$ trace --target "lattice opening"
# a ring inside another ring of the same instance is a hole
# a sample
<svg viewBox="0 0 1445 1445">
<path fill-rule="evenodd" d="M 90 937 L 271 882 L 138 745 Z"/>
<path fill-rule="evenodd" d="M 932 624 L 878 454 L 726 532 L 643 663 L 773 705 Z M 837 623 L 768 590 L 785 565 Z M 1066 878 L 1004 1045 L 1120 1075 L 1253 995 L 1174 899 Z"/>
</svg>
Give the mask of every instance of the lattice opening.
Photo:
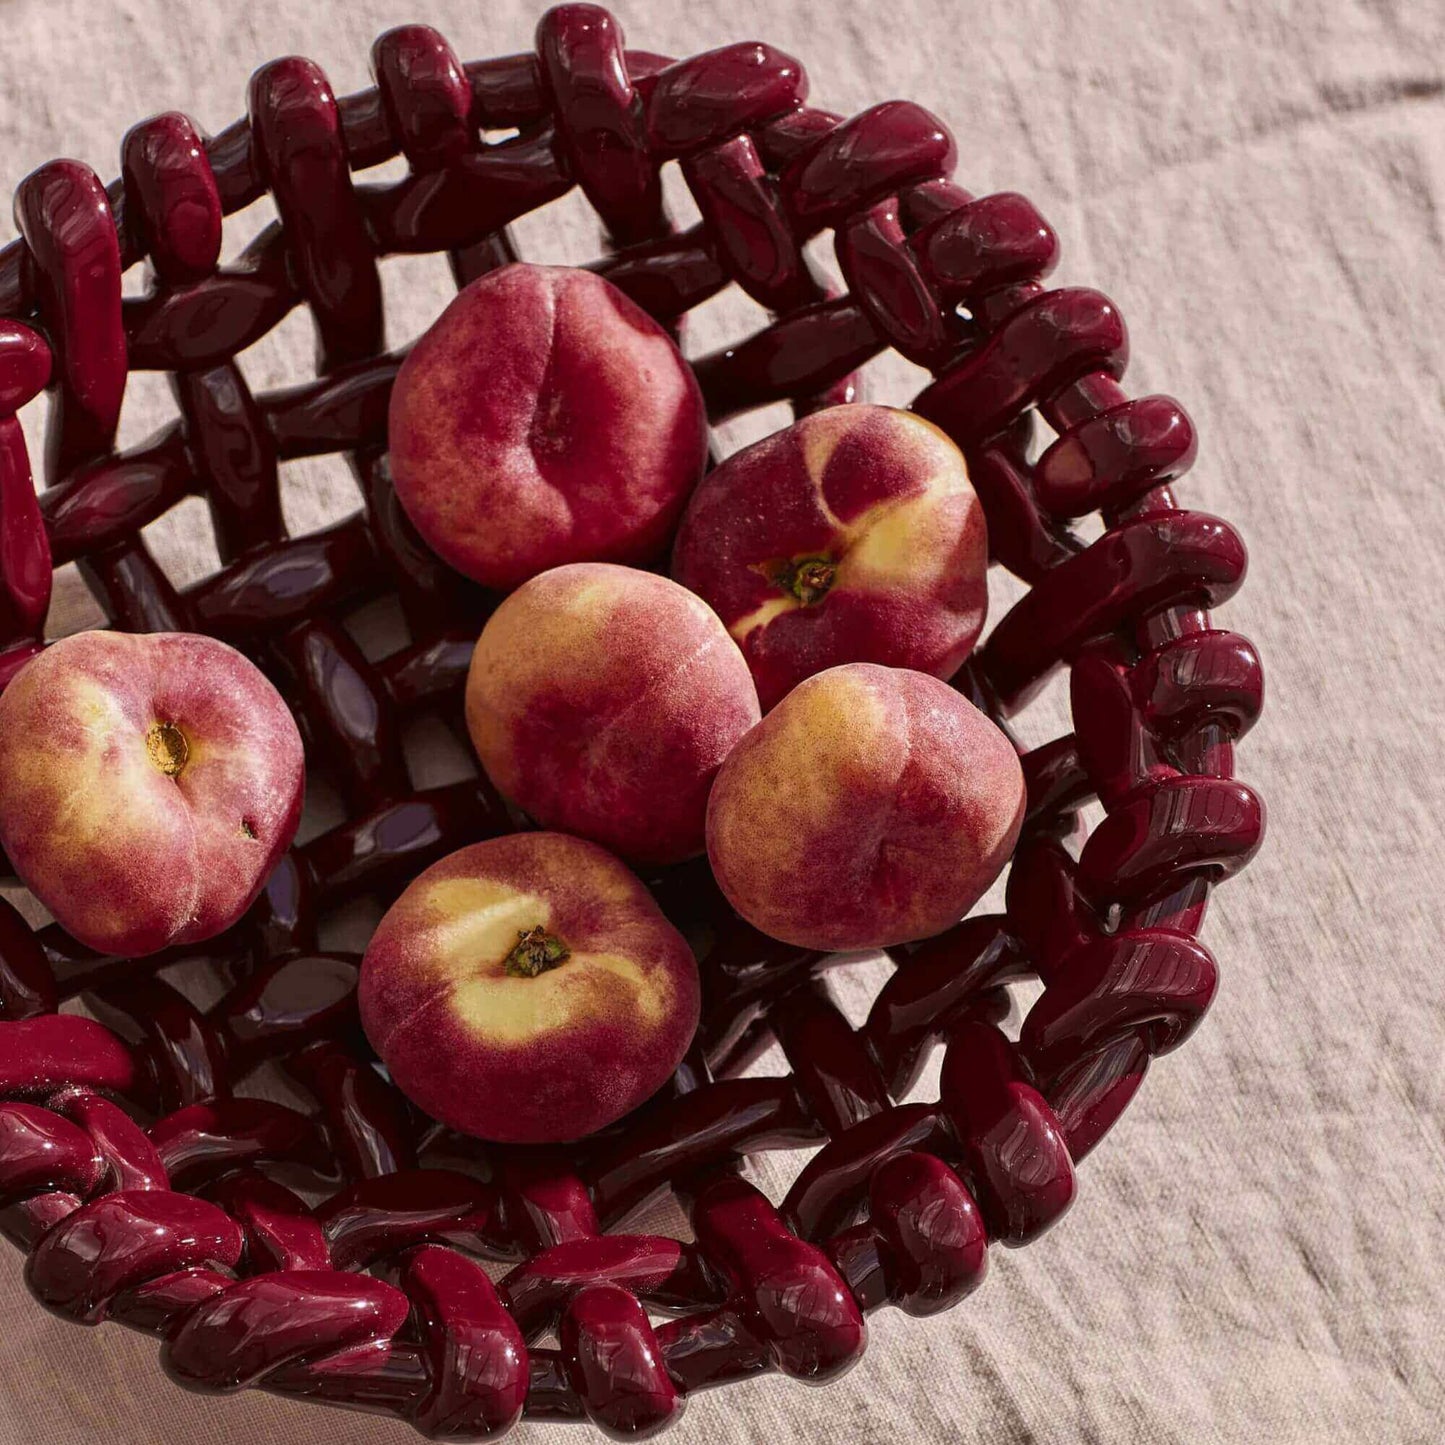
<svg viewBox="0 0 1445 1445">
<path fill-rule="evenodd" d="M 345 612 L 341 620 L 348 634 L 361 650 L 367 661 L 374 663 L 400 652 L 413 640 L 398 599 L 393 595 L 385 595 Z"/>
<path fill-rule="evenodd" d="M 682 341 L 683 354 L 694 361 L 731 345 L 764 329 L 769 323 L 769 315 L 765 308 L 736 286 L 728 286 L 694 306 L 686 313 Z M 783 401 L 770 408 L 753 409 L 732 421 L 714 427 L 715 435 L 724 435 L 730 426 L 752 423 L 761 409 L 780 416 L 777 407 L 788 405 Z"/>
<path fill-rule="evenodd" d="M 44 632 L 45 640 L 52 641 L 75 632 L 107 626 L 106 614 L 81 576 L 78 566 L 72 562 L 57 568 L 53 575 L 51 601 Z"/>
<path fill-rule="evenodd" d="M 197 497 L 187 497 L 140 530 L 140 535 L 152 556 L 174 587 L 183 589 L 220 573 L 222 566 L 204 499 Z"/>
<path fill-rule="evenodd" d="M 253 396 L 258 396 L 308 383 L 315 379 L 316 331 L 312 320 L 305 306 L 296 306 L 251 345 L 235 355 L 234 360 Z"/>
<path fill-rule="evenodd" d="M 679 233 L 688 231 L 701 222 L 702 217 L 695 198 L 684 177 L 681 166 L 677 161 L 669 161 L 660 167 L 659 172 L 665 209 L 674 230 Z"/>
<path fill-rule="evenodd" d="M 121 451 L 137 450 L 143 447 L 165 428 L 179 422 L 179 412 L 165 373 L 136 371 L 127 375 L 124 400 L 117 429 L 116 446 Z M 134 275 L 140 268 L 136 267 L 126 274 Z"/>
<path fill-rule="evenodd" d="M 363 951 L 385 910 L 374 898 L 362 897 L 347 902 L 331 912 L 318 923 L 318 941 L 323 948 L 329 951 L 357 954 Z"/>
<path fill-rule="evenodd" d="M 561 196 L 511 221 L 508 228 L 519 257 L 535 264 L 580 266 L 595 260 L 601 247 L 598 217 L 580 190 L 572 189 Z"/>
<path fill-rule="evenodd" d="M 223 271 L 243 261 L 250 250 L 269 228 L 279 226 L 279 218 L 275 204 L 270 194 L 264 190 L 258 198 L 245 207 L 227 213 L 223 230 L 219 264 Z"/>
<path fill-rule="evenodd" d="M 305 805 L 297 836 L 297 846 L 301 847 L 340 826 L 347 819 L 348 811 L 340 791 L 324 769 L 310 759 L 307 764 Z"/>
<path fill-rule="evenodd" d="M 320 532 L 357 514 L 362 508 L 363 498 L 353 470 L 344 457 L 338 454 L 326 454 L 280 463 L 280 499 L 282 515 L 286 530 L 292 538 L 301 538 Z"/>
<path fill-rule="evenodd" d="M 886 351 L 866 362 L 858 370 L 858 386 L 857 399 L 864 402 L 904 408 L 923 390 L 930 380 L 930 374 L 926 368 L 891 351 Z"/>
<path fill-rule="evenodd" d="M 439 787 L 477 777 L 479 772 L 474 754 L 463 746 L 455 730 L 436 715 L 422 715 L 409 721 L 404 727 L 402 741 L 412 785 L 417 790 Z"/>
<path fill-rule="evenodd" d="M 390 256 L 381 264 L 380 271 L 388 345 L 397 352 L 407 350 L 433 323 L 457 293 L 456 282 L 445 255 L 438 253 Z"/>
<path fill-rule="evenodd" d="M 1027 708 L 1007 719 L 1010 733 L 1026 752 L 1044 746 L 1054 739 L 1067 734 L 1071 724 L 1069 674 L 1061 672 L 1050 678 Z M 1007 586 L 1002 579 L 996 590 L 993 584 L 996 569 L 990 580 L 990 616 L 994 625 L 1009 613 L 1010 603 L 1007 595 L 1015 589 Z M 997 598 L 996 606 L 996 591 L 1004 595 Z M 1026 593 L 1027 589 L 1019 588 L 1020 593 Z M 990 633 L 986 627 L 985 640 Z"/>
<path fill-rule="evenodd" d="M 810 237 L 801 248 L 807 264 L 814 277 L 831 293 L 844 294 L 847 289 L 837 257 L 837 240 L 835 230 L 826 227 Z"/>
<path fill-rule="evenodd" d="M 1029 592 L 1029 586 L 1002 567 L 994 566 L 989 569 L 988 582 L 989 607 L 979 645 L 985 645 L 998 624 Z M 1027 727 L 1030 708 L 1010 718 L 1010 727 Z M 1057 686 L 1056 682 L 1052 681 L 1045 686 Z"/>
</svg>

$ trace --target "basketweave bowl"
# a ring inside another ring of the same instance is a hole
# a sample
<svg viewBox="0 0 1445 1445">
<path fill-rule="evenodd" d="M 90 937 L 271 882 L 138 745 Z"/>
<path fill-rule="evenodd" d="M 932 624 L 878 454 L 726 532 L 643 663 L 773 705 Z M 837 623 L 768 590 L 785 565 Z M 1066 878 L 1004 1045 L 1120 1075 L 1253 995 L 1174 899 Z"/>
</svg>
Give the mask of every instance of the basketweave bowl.
<svg viewBox="0 0 1445 1445">
<path fill-rule="evenodd" d="M 1263 686 L 1256 650 L 1207 615 L 1241 583 L 1245 549 L 1226 522 L 1178 507 L 1171 487 L 1196 454 L 1192 423 L 1170 398 L 1125 396 L 1126 330 L 1113 304 L 1091 289 L 1044 290 L 1055 234 L 1021 195 L 971 196 L 949 180 L 956 152 L 946 127 L 919 106 L 889 101 L 848 120 L 808 106 L 802 65 L 763 44 L 740 44 L 683 61 L 631 50 L 605 10 L 571 4 L 540 20 L 536 53 L 462 65 L 434 30 L 409 25 L 376 41 L 376 89 L 337 100 L 313 63 L 282 58 L 252 77 L 248 116 L 209 140 L 179 113 L 144 121 L 124 138 L 122 179 L 107 188 L 82 164 L 56 160 L 23 180 L 14 201 L 21 235 L 0 257 L 0 686 L 43 647 L 53 568 L 74 561 L 114 628 L 206 631 L 247 651 L 293 704 L 313 766 L 345 800 L 346 820 L 291 850 L 244 921 L 212 942 L 134 961 L 102 957 L 0 904 L 0 1225 L 27 1255 L 26 1281 L 45 1307 L 79 1323 L 111 1319 L 158 1336 L 165 1372 L 195 1391 L 264 1390 L 396 1415 L 435 1438 L 484 1438 L 528 1417 L 586 1420 L 619 1437 L 653 1432 L 678 1415 L 689 1392 L 771 1370 L 823 1383 L 860 1357 L 867 1312 L 889 1303 L 920 1316 L 952 1307 L 982 1281 L 988 1244 L 1025 1245 L 1068 1209 L 1079 1162 L 1121 1114 L 1151 1062 L 1194 1030 L 1215 991 L 1215 961 L 1196 939 L 1211 887 L 1250 859 L 1264 830 L 1259 797 L 1233 778 L 1233 744 L 1257 717 Z M 765 330 L 693 362 L 714 422 L 785 399 L 797 414 L 851 399 L 856 368 L 890 347 L 935 378 L 912 404 L 960 444 L 987 514 L 993 561 L 1028 585 L 954 683 L 1003 724 L 1067 665 L 1074 732 L 1023 754 L 1029 809 L 1001 911 L 890 954 L 895 970 L 856 1029 L 830 997 L 827 971 L 850 963 L 769 941 L 732 915 L 700 863 L 649 880 L 700 956 L 706 997 L 699 1037 L 668 1088 L 622 1124 L 568 1149 L 505 1149 L 463 1140 L 419 1116 L 377 1070 L 354 1014 L 357 954 L 322 951 L 317 929 L 360 895 L 386 903 L 426 864 L 514 822 L 482 778 L 417 791 L 400 742 L 402 723 L 430 713 L 461 734 L 460 685 L 490 598 L 433 560 L 400 513 L 386 470 L 386 402 L 400 357 L 384 353 L 379 257 L 444 251 L 459 285 L 516 257 L 507 224 L 575 187 L 599 214 L 607 243 L 594 268 L 675 331 L 691 309 L 733 285 L 771 313 Z M 282 525 L 278 463 L 344 452 L 361 486 L 363 510 L 321 532 L 293 538 Z M 221 570 L 179 591 L 153 559 L 140 530 L 192 495 L 208 502 Z M 317 381 L 254 396 L 235 359 L 301 305 L 316 324 Z M 129 371 L 170 372 L 181 419 L 140 449 L 117 455 L 113 441 Z M 366 656 L 343 624 L 380 596 L 399 602 L 408 641 L 379 660 Z M 746 1157 L 769 1148 L 814 1151 L 781 1202 L 745 1181 Z M 219 265 L 223 220 L 269 191 L 279 216 L 232 265 Z M 49 386 L 45 489 L 36 499 L 17 409 Z M 671 1189 L 694 1237 L 611 1233 Z M 702 221 L 679 234 L 662 206 L 659 170 L 677 159 Z M 203 1008 L 157 973 L 180 961 L 210 969 L 220 999 Z M 802 248 L 829 230 L 846 291 L 830 295 Z M 938 1100 L 904 1103 L 937 1045 L 945 1045 Z M 1027 978 L 1044 985 L 1014 1038 L 1008 985 Z M 406 178 L 378 184 L 352 177 L 401 153 Z M 306 1109 L 278 1103 L 256 1080 L 280 1072 Z M 776 1041 L 790 1072 L 743 1076 Z M 146 260 L 148 290 L 123 297 L 122 273 Z M 1069 524 L 1097 510 L 1104 530 L 1087 546 Z M 1080 810 L 1097 798 L 1105 818 L 1085 839 Z"/>
</svg>

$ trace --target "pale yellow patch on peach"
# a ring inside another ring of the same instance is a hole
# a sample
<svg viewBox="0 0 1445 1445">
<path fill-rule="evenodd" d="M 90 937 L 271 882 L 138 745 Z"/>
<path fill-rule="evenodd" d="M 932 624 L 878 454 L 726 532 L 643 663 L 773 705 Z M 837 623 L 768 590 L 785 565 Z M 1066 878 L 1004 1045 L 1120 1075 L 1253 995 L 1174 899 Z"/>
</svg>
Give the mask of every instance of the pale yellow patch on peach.
<svg viewBox="0 0 1445 1445">
<path fill-rule="evenodd" d="M 512 732 L 508 719 L 491 708 L 472 705 L 469 691 L 465 711 L 467 726 L 475 747 L 487 770 L 500 787 L 508 786 L 516 771 L 515 751 L 512 745 Z"/>
<path fill-rule="evenodd" d="M 13 800 L 29 799 L 42 805 L 48 817 L 49 846 L 54 856 L 71 860 L 121 855 L 147 837 L 157 809 L 175 783 L 151 763 L 142 729 L 135 730 L 135 744 L 108 755 L 106 745 L 114 733 L 135 725 L 113 694 L 82 677 L 69 680 L 66 711 L 94 735 L 94 746 L 67 751 L 62 757 L 41 747 L 10 750 L 5 764 L 7 792 Z M 73 922 L 91 932 L 105 932 L 129 921 L 125 907 L 111 901 L 99 890 L 86 890 L 71 900 Z M 189 827 L 177 827 L 173 845 L 183 848 Z"/>
<path fill-rule="evenodd" d="M 769 624 L 780 615 L 797 609 L 803 605 L 800 600 L 788 593 L 765 601 L 752 611 L 736 621 L 728 630 L 735 641 L 740 644 L 754 631 Z"/>
<path fill-rule="evenodd" d="M 964 458 L 950 439 L 930 422 L 899 409 L 878 408 L 890 412 L 889 447 L 917 452 L 920 488 L 908 496 L 879 502 L 845 523 L 829 507 L 822 487 L 826 469 L 839 445 L 861 420 L 854 408 L 840 407 L 811 416 L 800 432 L 803 462 L 820 510 L 837 533 L 837 543 L 826 551 L 838 563 L 834 587 L 931 592 L 939 568 L 948 565 L 955 538 L 935 524 L 937 502 L 972 490 Z M 739 643 L 750 633 L 803 604 L 792 597 L 768 601 L 734 624 L 730 631 Z"/>
<path fill-rule="evenodd" d="M 514 978 L 504 974 L 472 977 L 458 982 L 451 995 L 452 1013 L 473 1033 L 485 1041 L 504 1045 L 529 1042 L 581 1022 L 623 1017 L 644 1027 L 658 1024 L 670 1008 L 672 984 L 661 971 L 649 981 L 635 962 L 614 954 L 574 952 L 562 964 L 532 978 Z M 620 990 L 613 979 L 624 985 Z"/>
<path fill-rule="evenodd" d="M 839 407 L 816 414 L 808 420 L 801 431 L 801 446 L 804 468 L 814 490 L 819 507 L 831 525 L 846 530 L 827 504 L 822 483 L 827 466 L 842 439 L 851 431 L 856 422 L 847 407 Z"/>
<path fill-rule="evenodd" d="M 537 926 L 546 927 L 551 923 L 551 906 L 544 897 L 495 880 L 483 878 L 452 878 L 427 885 L 416 905 L 427 922 L 427 947 L 419 951 L 436 972 L 449 974 L 458 969 L 477 970 L 500 974 L 505 960 L 518 941 L 518 934 Z"/>
<path fill-rule="evenodd" d="M 503 685 L 532 676 L 549 657 L 593 654 L 599 647 L 602 634 L 615 607 L 615 592 L 599 580 L 587 580 L 564 591 L 548 587 L 529 594 L 516 595 L 497 610 L 479 641 L 474 664 L 483 676 Z"/>
<path fill-rule="evenodd" d="M 503 603 L 485 627 L 473 655 L 467 689 L 469 730 L 489 769 L 505 785 L 515 771 L 514 716 L 506 707 L 506 698 L 529 698 L 539 679 L 545 681 L 561 672 L 582 680 L 609 661 L 602 637 L 619 604 L 619 589 L 609 577 L 572 574 L 564 584 L 545 576 Z M 478 698 L 486 698 L 486 706 L 475 705 Z"/>
<path fill-rule="evenodd" d="M 186 762 L 178 777 L 184 777 L 186 771 L 200 763 L 213 767 L 234 768 L 246 773 L 254 769 L 254 758 L 244 746 L 236 746 L 189 730 L 181 729 L 186 743 Z"/>
<path fill-rule="evenodd" d="M 596 654 L 607 618 L 603 588 L 593 582 L 570 594 L 565 608 L 534 607 L 527 597 L 511 597 L 492 615 L 475 648 L 467 684 L 467 725 L 490 773 L 506 788 L 516 768 L 513 743 L 513 715 L 506 703 L 508 698 L 525 698 L 546 659 L 584 657 Z"/>
<path fill-rule="evenodd" d="M 581 574 L 586 580 L 577 580 L 579 575 L 574 573 L 565 592 L 567 613 L 561 615 L 569 624 L 575 636 L 582 636 L 590 625 L 601 628 L 615 609 L 617 591 L 605 578 L 594 575 Z"/>
<path fill-rule="evenodd" d="M 83 727 L 90 731 L 106 733 L 124 723 L 124 715 L 114 692 L 95 683 L 84 677 L 76 677 L 67 686 L 72 701 L 67 709 Z"/>
<path fill-rule="evenodd" d="M 26 698 L 25 693 L 35 694 L 39 689 L 34 673 L 22 671 L 10 687 L 23 711 L 54 712 L 75 723 L 94 740 L 96 750 L 78 753 L 67 747 L 63 754 L 43 745 L 44 738 L 29 740 L 29 745 L 7 747 L 6 787 L 18 786 L 56 788 L 58 779 L 76 775 L 77 768 L 94 767 L 93 758 L 103 749 L 111 734 L 123 730 L 129 722 L 114 693 L 79 674 L 66 679 L 57 696 Z M 144 752 L 144 732 L 137 732 L 137 744 Z"/>
<path fill-rule="evenodd" d="M 46 793 L 52 798 L 51 835 L 65 847 L 76 849 L 113 840 L 126 830 L 124 821 L 116 817 L 116 799 L 127 799 L 129 806 L 141 811 L 158 779 L 173 786 L 152 764 L 146 749 L 144 731 L 136 728 L 134 748 L 120 748 L 115 756 L 107 756 L 106 744 L 112 736 L 134 725 L 112 692 L 79 677 L 69 684 L 71 701 L 66 708 L 96 740 L 93 748 L 67 752 L 62 758 L 42 748 L 19 752 L 11 763 L 8 787 Z"/>
<path fill-rule="evenodd" d="M 70 835 L 73 846 L 78 847 L 93 840 L 99 842 L 114 838 L 116 832 L 115 797 L 125 798 L 132 807 L 143 810 L 146 806 L 147 789 L 154 786 L 154 778 L 159 775 L 142 752 L 140 756 L 123 754 L 118 764 L 102 769 L 99 757 L 72 761 L 69 786 L 61 803 L 52 817 L 52 832 L 57 835 Z"/>
<path fill-rule="evenodd" d="M 939 569 L 947 565 L 957 541 L 949 529 L 938 526 L 937 511 L 941 500 L 968 490 L 968 481 L 960 467 L 930 477 L 924 493 L 871 508 L 849 528 L 850 541 L 838 565 L 835 585 L 866 591 L 875 586 L 892 590 L 931 592 Z"/>
<path fill-rule="evenodd" d="M 564 680 L 582 694 L 595 683 L 603 696 L 620 695 L 624 686 L 616 636 L 606 636 L 609 626 L 621 618 L 623 635 L 644 619 L 660 618 L 670 636 L 706 639 L 699 648 L 682 654 L 681 671 L 699 664 L 715 641 L 721 620 L 701 598 L 663 579 L 608 564 L 576 564 L 536 577 L 503 602 L 485 626 L 470 663 L 465 705 L 468 729 L 488 776 L 506 795 L 516 794 L 525 781 L 517 747 L 532 700 Z M 605 717 L 592 741 L 626 719 L 626 705 Z M 642 676 L 628 706 L 637 706 L 653 684 Z"/>
<path fill-rule="evenodd" d="M 839 778 L 846 779 L 856 770 L 859 757 L 884 756 L 896 749 L 896 722 L 883 700 L 870 687 L 823 673 L 805 682 L 768 716 L 766 745 L 750 749 L 745 756 L 741 803 L 721 809 L 714 815 L 720 853 L 733 856 L 765 850 L 769 866 L 775 870 L 810 866 L 811 830 L 849 801 L 839 793 Z M 767 819 L 767 839 L 752 837 L 759 818 Z"/>
</svg>

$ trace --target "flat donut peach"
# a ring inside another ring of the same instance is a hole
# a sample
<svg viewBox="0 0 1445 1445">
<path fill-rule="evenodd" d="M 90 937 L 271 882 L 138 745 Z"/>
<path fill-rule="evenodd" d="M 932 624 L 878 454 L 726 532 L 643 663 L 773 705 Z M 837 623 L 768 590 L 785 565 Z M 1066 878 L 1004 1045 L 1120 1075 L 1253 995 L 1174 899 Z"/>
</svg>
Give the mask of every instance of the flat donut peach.
<svg viewBox="0 0 1445 1445">
<path fill-rule="evenodd" d="M 883 947 L 932 936 L 960 920 L 985 892 L 1013 852 L 1026 801 L 1022 770 L 1012 744 L 992 722 L 948 685 L 923 673 L 852 663 L 825 671 L 801 683 L 737 745 L 718 775 L 707 809 L 707 851 L 717 882 L 738 913 L 762 932 L 796 946 L 828 952 Z"/>
<path fill-rule="evenodd" d="M 716 610 L 750 664 L 765 712 L 803 679 L 832 666 L 867 661 L 951 678 L 977 641 L 986 615 L 988 550 L 985 521 L 962 454 L 940 430 L 910 412 L 855 403 L 819 411 L 729 457 L 704 480 L 688 505 L 673 551 L 672 575 Z"/>
<path fill-rule="evenodd" d="M 358 996 L 362 1024 L 398 1087 L 431 1116 L 467 1134 L 502 1142 L 558 1142 L 593 1133 L 639 1105 L 667 1081 L 691 1043 L 701 1007 L 698 969 L 687 944 L 637 878 L 620 861 L 595 845 L 567 835 L 538 832 L 496 838 L 455 852 L 421 873 L 381 920 L 363 959 Z"/>
<path fill-rule="evenodd" d="M 708 791 L 723 759 L 760 716 L 756 692 L 741 654 L 707 604 L 663 576 L 608 564 L 587 563 L 554 569 L 528 581 L 504 601 L 489 619 L 475 648 L 466 687 L 466 719 L 479 759 L 495 787 L 544 826 L 588 837 L 631 861 L 670 864 L 702 852 Z"/>
<path fill-rule="evenodd" d="M 390 469 L 400 503 L 430 547 L 449 565 L 486 586 L 507 590 L 552 567 L 575 561 L 647 562 L 661 554 L 705 463 L 706 427 L 702 396 L 690 369 L 665 330 L 609 282 L 583 269 L 515 264 L 483 276 L 462 290 L 407 356 L 396 378 L 389 409 Z"/>
</svg>

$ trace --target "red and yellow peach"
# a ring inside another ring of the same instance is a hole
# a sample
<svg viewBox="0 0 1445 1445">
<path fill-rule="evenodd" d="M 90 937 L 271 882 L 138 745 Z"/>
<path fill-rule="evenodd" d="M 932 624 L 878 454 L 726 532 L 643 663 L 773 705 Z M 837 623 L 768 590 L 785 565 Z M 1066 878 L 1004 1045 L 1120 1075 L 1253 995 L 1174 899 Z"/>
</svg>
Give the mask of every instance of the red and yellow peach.
<svg viewBox="0 0 1445 1445">
<path fill-rule="evenodd" d="M 947 684 L 919 672 L 849 663 L 803 681 L 738 744 L 717 776 L 707 811 L 707 851 L 717 882 L 737 912 L 757 929 L 792 945 L 825 951 L 883 947 L 931 936 L 958 921 L 984 893 L 1007 861 L 1021 826 L 1025 802 L 1023 774 L 1012 744 L 995 725 Z"/>
<path fill-rule="evenodd" d="M 745 654 L 766 712 L 801 680 L 833 665 L 866 661 L 949 677 L 959 668 L 978 638 L 986 613 L 987 538 L 984 518 L 961 453 L 941 431 L 915 415 L 881 406 L 847 405 L 820 411 L 732 456 L 707 477 L 688 504 L 675 545 L 672 576 L 713 606 Z"/>
<path fill-rule="evenodd" d="M 390 468 L 401 504 L 433 551 L 457 570 L 492 588 L 509 589 L 550 567 L 577 561 L 647 562 L 660 554 L 705 463 L 706 429 L 702 398 L 691 370 L 664 329 L 610 283 L 586 270 L 516 264 L 481 277 L 463 290 L 410 352 L 397 377 L 389 409 Z"/>
<path fill-rule="evenodd" d="M 494 786 L 542 825 L 589 838 L 629 859 L 653 863 L 677 862 L 702 851 L 708 790 L 725 757 L 760 716 L 756 693 L 744 659 L 713 612 L 700 599 L 662 576 L 608 564 L 588 563 L 556 568 L 527 582 L 504 601 L 486 624 L 472 658 L 466 689 L 466 720 L 478 755 Z"/>
<path fill-rule="evenodd" d="M 69 934 L 102 953 L 135 956 L 212 937 L 234 923 L 249 906 L 297 830 L 304 788 L 303 748 L 295 722 L 275 689 L 253 664 L 229 646 L 205 636 L 91 631 L 58 641 L 27 664 L 0 696 L 0 842 L 19 876 Z"/>
<path fill-rule="evenodd" d="M 399 1088 L 429 1115 L 465 1133 L 494 1141 L 538 1143 L 572 1140 L 600 1129 L 642 1103 L 668 1080 L 690 1045 L 699 1017 L 700 995 L 697 965 L 682 935 L 667 921 L 646 888 L 621 862 L 594 844 L 562 834 L 538 832 L 506 836 L 462 849 L 422 872 L 384 916 L 363 958 L 358 997 L 363 1028 Z"/>
</svg>

